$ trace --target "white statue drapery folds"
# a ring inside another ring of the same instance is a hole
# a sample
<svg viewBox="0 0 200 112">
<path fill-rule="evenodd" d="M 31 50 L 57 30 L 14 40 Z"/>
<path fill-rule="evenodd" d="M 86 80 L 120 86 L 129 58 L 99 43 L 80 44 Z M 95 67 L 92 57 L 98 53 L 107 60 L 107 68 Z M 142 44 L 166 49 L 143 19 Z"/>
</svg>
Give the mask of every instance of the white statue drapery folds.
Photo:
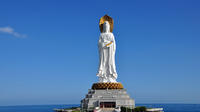
<svg viewBox="0 0 200 112">
<path fill-rule="evenodd" d="M 99 78 L 99 82 L 116 82 L 117 76 L 115 61 L 115 56 L 116 46 L 114 36 L 112 32 L 110 32 L 110 25 L 108 21 L 105 21 L 103 25 L 103 31 L 100 35 L 98 44 L 99 52 L 99 67 L 97 75 Z"/>
</svg>

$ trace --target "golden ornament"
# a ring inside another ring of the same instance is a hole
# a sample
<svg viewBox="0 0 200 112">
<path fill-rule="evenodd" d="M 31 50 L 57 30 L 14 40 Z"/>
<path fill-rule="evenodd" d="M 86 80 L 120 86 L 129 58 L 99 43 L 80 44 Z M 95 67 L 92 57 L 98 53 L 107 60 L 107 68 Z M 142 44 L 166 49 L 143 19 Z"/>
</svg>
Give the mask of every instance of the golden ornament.
<svg viewBox="0 0 200 112">
<path fill-rule="evenodd" d="M 92 85 L 92 89 L 96 90 L 103 89 L 123 89 L 123 85 L 122 84 L 117 82 L 118 83 L 107 82 L 109 83 L 95 83 Z"/>
</svg>

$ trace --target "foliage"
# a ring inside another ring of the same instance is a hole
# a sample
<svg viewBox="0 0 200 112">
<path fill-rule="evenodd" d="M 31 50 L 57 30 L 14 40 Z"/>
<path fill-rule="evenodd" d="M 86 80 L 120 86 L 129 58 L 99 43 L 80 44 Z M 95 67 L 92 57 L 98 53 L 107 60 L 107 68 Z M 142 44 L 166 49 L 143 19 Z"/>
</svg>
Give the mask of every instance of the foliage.
<svg viewBox="0 0 200 112">
<path fill-rule="evenodd" d="M 145 106 L 142 106 L 134 108 L 134 112 L 146 112 L 146 107 Z"/>
<path fill-rule="evenodd" d="M 121 112 L 133 112 L 133 109 L 131 109 L 127 107 L 121 107 Z"/>
<path fill-rule="evenodd" d="M 141 106 L 137 107 L 133 109 L 131 109 L 127 107 L 121 107 L 121 112 L 146 112 L 146 107 L 144 106 Z"/>
<path fill-rule="evenodd" d="M 76 111 L 71 111 L 74 112 L 80 112 L 80 110 L 74 110 Z"/>
<path fill-rule="evenodd" d="M 71 107 L 68 109 L 76 109 L 80 107 L 78 107 Z"/>
</svg>

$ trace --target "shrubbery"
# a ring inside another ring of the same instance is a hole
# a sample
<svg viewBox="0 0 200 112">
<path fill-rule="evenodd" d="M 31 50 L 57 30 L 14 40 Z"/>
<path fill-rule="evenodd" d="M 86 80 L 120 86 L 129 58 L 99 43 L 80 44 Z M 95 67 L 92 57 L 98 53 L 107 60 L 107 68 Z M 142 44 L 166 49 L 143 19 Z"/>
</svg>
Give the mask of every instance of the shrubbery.
<svg viewBox="0 0 200 112">
<path fill-rule="evenodd" d="M 144 106 L 141 106 L 137 107 L 133 109 L 131 109 L 127 107 L 121 107 L 121 112 L 146 112 L 146 107 Z"/>
</svg>

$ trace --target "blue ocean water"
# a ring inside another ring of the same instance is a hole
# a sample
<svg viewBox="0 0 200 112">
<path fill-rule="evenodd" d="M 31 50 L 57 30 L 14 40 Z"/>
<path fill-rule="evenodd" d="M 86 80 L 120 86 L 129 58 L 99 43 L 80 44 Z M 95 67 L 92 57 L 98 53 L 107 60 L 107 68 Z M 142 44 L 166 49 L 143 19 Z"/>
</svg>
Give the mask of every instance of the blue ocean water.
<svg viewBox="0 0 200 112">
<path fill-rule="evenodd" d="M 21 106 L 0 106 L 0 112 L 54 112 L 53 109 L 58 108 L 67 108 L 76 106 L 80 106 L 77 104 L 73 105 L 37 105 Z M 200 104 L 136 104 L 136 106 L 145 106 L 151 108 L 149 107 L 159 108 L 163 108 L 164 110 L 164 112 L 200 112 Z"/>
</svg>

